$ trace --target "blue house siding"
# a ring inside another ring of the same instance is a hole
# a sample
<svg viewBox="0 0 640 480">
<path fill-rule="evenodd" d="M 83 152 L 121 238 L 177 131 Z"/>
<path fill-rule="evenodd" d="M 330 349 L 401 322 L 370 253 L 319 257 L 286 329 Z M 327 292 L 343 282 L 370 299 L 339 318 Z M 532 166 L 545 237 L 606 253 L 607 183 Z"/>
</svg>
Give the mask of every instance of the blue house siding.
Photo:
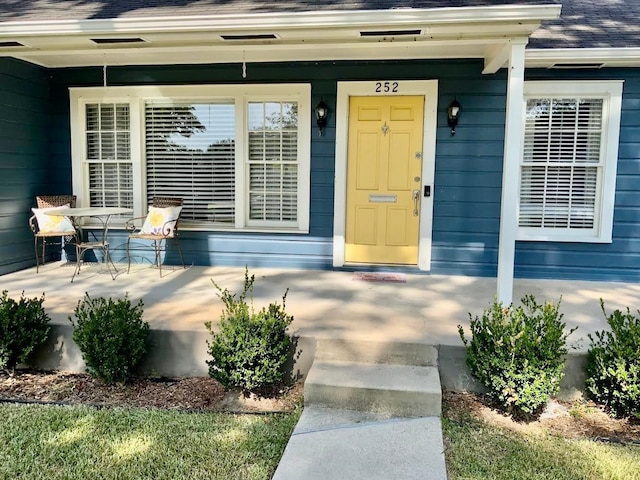
<svg viewBox="0 0 640 480">
<path fill-rule="evenodd" d="M 525 77 L 530 80 L 624 80 L 619 150 L 614 213 L 613 242 L 608 244 L 545 242 L 517 242 L 516 255 L 515 276 L 523 278 L 542 278 L 617 281 L 640 281 L 640 71 L 636 69 L 603 69 L 591 71 L 587 70 L 574 71 L 528 70 Z"/>
<path fill-rule="evenodd" d="M 58 193 L 59 184 L 52 172 L 52 166 L 49 162 L 48 126 L 49 99 L 47 70 L 21 61 L 5 58 L 0 60 L 0 274 L 16 271 L 35 264 L 33 245 L 33 236 L 28 226 L 28 219 L 31 213 L 30 208 L 35 205 L 35 194 Z"/>
<path fill-rule="evenodd" d="M 248 81 L 258 83 L 281 82 L 309 82 L 312 86 L 312 105 L 323 99 L 331 107 L 329 122 L 321 137 L 312 121 L 311 140 L 310 231 L 308 235 L 231 232 L 184 231 L 182 244 L 187 262 L 198 265 L 226 265 L 277 266 L 301 268 L 332 268 L 335 165 L 335 106 L 338 81 L 401 79 L 405 80 L 438 79 L 439 87 L 434 194 L 432 273 L 496 276 L 497 267 L 506 85 L 506 72 L 481 76 L 481 61 L 401 61 L 397 62 L 334 62 L 248 65 Z M 0 90 L 4 93 L 0 116 L 7 127 L 2 130 L 3 195 L 0 230 L 0 271 L 7 272 L 33 264 L 32 238 L 25 221 L 35 193 L 56 193 L 71 190 L 70 128 L 68 87 L 102 85 L 102 68 L 82 68 L 47 70 L 7 59 L 0 64 Z M 625 79 L 612 244 L 544 242 L 518 242 L 516 248 L 516 277 L 638 281 L 640 276 L 640 198 L 637 188 L 640 170 L 640 73 L 631 68 L 584 71 L 527 70 L 527 80 Z M 110 67 L 108 73 L 109 85 L 244 83 L 239 64 L 206 66 Z M 455 97 L 462 105 L 462 117 L 454 136 L 446 123 L 446 107 Z M 125 232 L 113 232 L 114 259 L 124 260 Z"/>
<path fill-rule="evenodd" d="M 504 122 L 506 107 L 506 76 L 503 71 L 493 75 L 481 75 L 481 65 L 472 63 L 459 66 L 449 78 L 442 79 L 439 86 L 439 117 L 436 144 L 436 161 L 433 232 L 432 273 L 443 274 L 459 274 L 481 276 L 495 276 L 497 272 L 497 257 L 501 195 Z M 446 108 L 455 97 L 463 107 L 455 135 L 451 135 L 446 119 Z"/>
<path fill-rule="evenodd" d="M 302 268 L 332 268 L 335 165 L 335 106 L 338 81 L 379 80 L 391 79 L 408 80 L 439 79 L 438 122 L 434 195 L 433 272 L 478 275 L 496 275 L 506 82 L 504 73 L 488 76 L 481 75 L 482 61 L 405 61 L 400 62 L 336 62 L 247 65 L 247 83 L 307 82 L 312 85 L 312 106 L 323 98 L 331 110 L 327 127 L 321 136 L 312 121 L 311 140 L 310 231 L 308 235 L 266 234 L 234 232 L 183 232 L 182 244 L 187 262 L 199 265 L 225 265 L 280 266 Z M 243 83 L 240 64 L 228 65 L 148 67 L 109 67 L 108 85 L 198 84 Z M 52 157 L 65 171 L 70 168 L 69 111 L 68 87 L 102 85 L 102 68 L 74 68 L 51 70 L 52 107 L 54 122 Z M 446 108 L 455 96 L 463 106 L 463 119 L 455 136 L 451 136 L 446 121 Z M 124 235 L 115 233 L 111 244 L 119 245 L 114 254 L 115 260 L 122 259 Z"/>
<path fill-rule="evenodd" d="M 434 197 L 432 273 L 496 276 L 497 266 L 506 85 L 506 74 L 480 75 L 481 63 L 476 61 L 404 61 L 400 62 L 334 62 L 248 65 L 248 80 L 257 83 L 282 82 L 307 82 L 312 84 L 312 105 L 323 99 L 331 108 L 329 123 L 321 137 L 312 121 L 311 147 L 310 231 L 308 235 L 183 231 L 183 246 L 187 262 L 199 265 L 241 265 L 310 268 L 332 268 L 335 161 L 335 110 L 337 81 L 401 79 L 438 79 L 439 88 Z M 3 172 L 0 208 L 0 274 L 33 265 L 32 236 L 25 223 L 35 194 L 70 192 L 71 186 L 69 87 L 102 85 L 102 68 L 46 69 L 6 58 L 0 62 L 0 167 Z M 640 74 L 636 69 L 617 69 L 562 71 L 526 70 L 527 80 L 625 79 L 612 244 L 545 242 L 516 242 L 516 277 L 640 281 L 640 197 L 637 186 L 640 175 Z M 111 67 L 108 72 L 109 85 L 243 83 L 240 65 L 205 66 Z M 464 106 L 456 134 L 452 136 L 446 123 L 446 107 L 454 97 Z M 124 260 L 125 232 L 113 232 L 114 259 Z"/>
</svg>

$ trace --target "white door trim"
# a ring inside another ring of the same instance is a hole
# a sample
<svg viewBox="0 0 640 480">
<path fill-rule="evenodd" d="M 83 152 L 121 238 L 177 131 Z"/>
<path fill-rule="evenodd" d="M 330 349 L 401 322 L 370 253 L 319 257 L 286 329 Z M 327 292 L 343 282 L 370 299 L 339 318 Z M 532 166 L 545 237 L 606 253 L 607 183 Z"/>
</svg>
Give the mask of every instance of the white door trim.
<svg viewBox="0 0 640 480">
<path fill-rule="evenodd" d="M 422 186 L 427 185 L 431 187 L 431 197 L 425 197 L 421 194 L 421 209 L 418 266 L 420 270 L 429 271 L 431 266 L 433 204 L 435 161 L 435 150 L 437 119 L 438 80 L 407 81 L 399 80 L 383 81 L 337 82 L 336 118 L 335 186 L 334 202 L 333 267 L 343 267 L 345 263 L 346 202 L 347 184 L 347 159 L 349 112 L 349 97 L 354 96 L 388 96 L 421 95 L 425 96 L 423 147 Z"/>
</svg>

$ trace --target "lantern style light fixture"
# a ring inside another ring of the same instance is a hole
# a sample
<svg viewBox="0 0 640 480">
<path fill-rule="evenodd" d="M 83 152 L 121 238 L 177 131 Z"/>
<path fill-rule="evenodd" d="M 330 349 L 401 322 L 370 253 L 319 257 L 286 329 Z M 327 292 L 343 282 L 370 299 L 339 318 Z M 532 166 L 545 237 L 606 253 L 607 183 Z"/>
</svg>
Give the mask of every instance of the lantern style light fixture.
<svg viewBox="0 0 640 480">
<path fill-rule="evenodd" d="M 451 130 L 451 135 L 455 135 L 455 129 L 458 123 L 459 118 L 462 108 L 460 103 L 455 99 L 448 105 L 447 111 L 447 123 Z"/>
<path fill-rule="evenodd" d="M 323 130 L 327 123 L 328 114 L 329 112 L 329 108 L 323 100 L 322 98 L 315 108 L 315 113 L 316 121 L 319 131 L 321 137 Z"/>
</svg>

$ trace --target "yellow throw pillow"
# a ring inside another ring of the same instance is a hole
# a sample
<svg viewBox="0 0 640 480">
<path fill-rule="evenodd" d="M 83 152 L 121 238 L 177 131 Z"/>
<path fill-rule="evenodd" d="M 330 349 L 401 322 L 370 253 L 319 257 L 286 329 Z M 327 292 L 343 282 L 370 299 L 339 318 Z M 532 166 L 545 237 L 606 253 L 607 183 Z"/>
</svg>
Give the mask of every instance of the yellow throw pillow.
<svg viewBox="0 0 640 480">
<path fill-rule="evenodd" d="M 39 230 L 42 233 L 50 233 L 73 234 L 75 233 L 75 227 L 69 217 L 58 215 L 51 215 L 46 212 L 54 212 L 57 210 L 61 210 L 69 208 L 69 204 L 57 207 L 41 208 L 32 208 L 32 212 L 35 214 Z"/>
<path fill-rule="evenodd" d="M 160 208 L 151 206 L 141 230 L 142 234 L 158 235 L 172 237 L 174 236 L 174 229 L 182 208 L 181 206 Z"/>
</svg>

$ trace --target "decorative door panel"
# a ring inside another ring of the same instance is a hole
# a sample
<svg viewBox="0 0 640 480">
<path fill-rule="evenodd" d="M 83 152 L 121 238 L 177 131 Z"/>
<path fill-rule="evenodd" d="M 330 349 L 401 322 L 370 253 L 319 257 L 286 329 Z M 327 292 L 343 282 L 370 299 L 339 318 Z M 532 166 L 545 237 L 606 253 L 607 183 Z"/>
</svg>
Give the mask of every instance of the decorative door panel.
<svg viewBox="0 0 640 480">
<path fill-rule="evenodd" d="M 424 104 L 424 96 L 395 96 L 391 97 L 350 97 L 347 172 L 347 198 L 345 260 L 350 263 L 367 263 L 415 265 L 418 261 L 418 248 L 419 236 Z"/>
</svg>

